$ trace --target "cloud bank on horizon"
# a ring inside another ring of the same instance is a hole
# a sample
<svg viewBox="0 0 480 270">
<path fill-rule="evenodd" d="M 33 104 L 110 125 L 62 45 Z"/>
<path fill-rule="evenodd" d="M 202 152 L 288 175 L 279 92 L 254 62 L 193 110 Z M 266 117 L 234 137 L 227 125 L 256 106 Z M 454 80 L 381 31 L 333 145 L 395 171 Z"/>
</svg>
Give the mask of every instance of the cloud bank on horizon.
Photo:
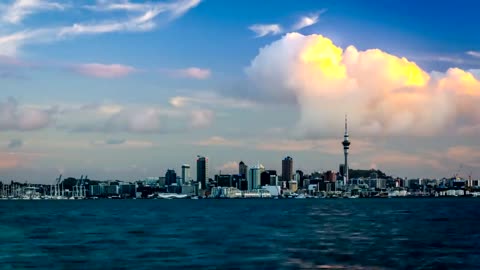
<svg viewBox="0 0 480 270">
<path fill-rule="evenodd" d="M 278 101 L 296 103 L 300 111 L 300 119 L 298 125 L 304 137 L 316 137 L 328 134 L 333 128 L 341 125 L 339 120 L 346 112 L 352 120 L 351 123 L 358 132 L 368 135 L 420 135 L 451 134 L 452 127 L 457 132 L 474 132 L 480 128 L 480 108 L 476 105 L 480 100 L 480 80 L 477 71 L 467 71 L 457 68 L 451 68 L 444 72 L 426 72 L 413 62 L 377 49 L 360 51 L 353 46 L 348 46 L 345 50 L 337 46 L 328 38 L 321 35 L 304 35 L 297 33 L 288 33 L 280 39 L 262 48 L 246 71 L 249 78 L 263 94 Z"/>
</svg>

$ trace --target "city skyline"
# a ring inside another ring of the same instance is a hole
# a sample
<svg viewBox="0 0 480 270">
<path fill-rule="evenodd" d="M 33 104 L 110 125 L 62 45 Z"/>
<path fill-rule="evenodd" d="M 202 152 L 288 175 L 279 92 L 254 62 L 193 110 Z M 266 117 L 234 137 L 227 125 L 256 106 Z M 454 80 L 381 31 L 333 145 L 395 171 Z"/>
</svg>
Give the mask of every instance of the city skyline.
<svg viewBox="0 0 480 270">
<path fill-rule="evenodd" d="M 365 1 L 261 1 L 180 0 L 176 1 L 90 0 L 85 2 L 48 0 L 7 0 L 0 7 L 0 179 L 43 183 L 53 181 L 60 174 L 75 176 L 87 174 L 95 179 L 113 179 L 128 180 L 162 176 L 172 167 L 180 175 L 182 163 L 193 165 L 185 175 L 197 179 L 196 155 L 208 157 L 207 172 L 211 177 L 219 172 L 237 173 L 240 160 L 250 167 L 260 163 L 266 168 L 282 172 L 282 158 L 291 156 L 294 161 L 292 172 L 300 169 L 306 172 L 336 170 L 344 160 L 342 137 L 344 133 L 344 115 L 348 114 L 350 146 L 348 160 L 350 169 L 379 169 L 394 176 L 436 178 L 454 175 L 461 164 L 462 174 L 480 178 L 480 110 L 476 104 L 480 102 L 480 33 L 476 26 L 480 21 L 475 12 L 480 6 L 477 2 L 468 0 L 430 4 L 411 1 L 392 1 L 387 8 Z"/>
</svg>

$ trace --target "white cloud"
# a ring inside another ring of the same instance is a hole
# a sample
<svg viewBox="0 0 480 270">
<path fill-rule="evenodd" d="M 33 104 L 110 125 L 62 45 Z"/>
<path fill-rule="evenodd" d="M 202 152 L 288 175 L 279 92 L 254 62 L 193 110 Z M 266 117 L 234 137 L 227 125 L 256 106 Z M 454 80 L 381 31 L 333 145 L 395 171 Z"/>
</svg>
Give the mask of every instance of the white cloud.
<svg viewBox="0 0 480 270">
<path fill-rule="evenodd" d="M 3 21 L 14 24 L 20 23 L 23 19 L 29 15 L 40 12 L 44 11 L 57 10 L 64 10 L 66 7 L 66 5 L 51 1 L 45 0 L 15 0 L 8 6 L 4 6 L 3 11 L 2 17 Z"/>
<path fill-rule="evenodd" d="M 173 107 L 180 108 L 188 107 L 197 105 L 200 106 L 209 106 L 217 108 L 219 107 L 232 108 L 242 108 L 240 109 L 256 107 L 256 105 L 253 101 L 223 97 L 214 93 L 206 92 L 205 93 L 197 94 L 190 96 L 176 96 L 171 98 L 169 102 Z"/>
<path fill-rule="evenodd" d="M 90 105 L 76 106 L 64 106 L 68 109 L 58 109 L 62 113 L 58 118 L 57 128 L 75 132 L 91 132 L 112 133 L 116 132 L 135 133 L 160 133 L 183 132 L 208 127 L 212 123 L 214 116 L 213 111 L 202 109 L 186 109 L 164 108 L 159 106 L 143 105 L 95 104 Z"/>
<path fill-rule="evenodd" d="M 467 54 L 476 58 L 480 58 L 480 52 L 476 51 L 469 51 L 465 53 L 467 53 Z"/>
<path fill-rule="evenodd" d="M 311 26 L 319 22 L 320 15 L 326 12 L 326 10 L 321 10 L 321 11 L 310 15 L 304 16 L 303 16 L 292 26 L 292 30 L 295 31 Z"/>
<path fill-rule="evenodd" d="M 153 11 L 159 12 L 160 13 L 167 12 L 171 13 L 171 16 L 175 18 L 182 15 L 191 9 L 197 6 L 201 3 L 201 0 L 181 0 L 170 2 L 166 2 L 154 3 L 156 2 L 137 3 L 131 2 L 127 0 L 99 0 L 96 5 L 91 5 L 85 6 L 85 8 L 96 11 L 118 11 L 139 12 L 143 12 L 147 16 L 154 14 Z"/>
<path fill-rule="evenodd" d="M 101 78 L 115 78 L 124 77 L 136 71 L 134 67 L 124 65 L 116 64 L 108 64 L 91 63 L 87 64 L 75 65 L 72 69 L 76 72 L 83 75 Z"/>
<path fill-rule="evenodd" d="M 204 128 L 208 127 L 212 124 L 215 115 L 213 111 L 204 109 L 200 109 L 198 110 L 194 110 L 190 112 L 190 119 L 191 119 L 190 123 L 190 127 L 193 128 Z"/>
<path fill-rule="evenodd" d="M 228 174 L 226 173 L 235 174 L 239 172 L 239 163 L 235 161 L 230 161 L 218 167 L 217 166 L 217 171 L 221 171 L 222 174 Z"/>
<path fill-rule="evenodd" d="M 376 49 L 361 51 L 352 46 L 343 49 L 337 46 L 329 39 L 320 35 L 305 36 L 297 33 L 291 33 L 263 48 L 247 69 L 247 75 L 261 93 L 269 95 L 273 99 L 280 97 L 288 97 L 291 103 L 299 106 L 300 118 L 296 129 L 305 137 L 316 137 L 341 133 L 344 113 L 348 113 L 351 125 L 357 134 L 384 135 L 431 135 L 441 133 L 449 133 L 462 126 L 480 123 L 480 110 L 477 105 L 480 100 L 480 81 L 469 72 L 454 68 L 444 73 L 429 74 L 412 62 L 403 57 L 398 57 Z"/>
<path fill-rule="evenodd" d="M 278 24 L 254 24 L 248 28 L 256 34 L 256 37 L 263 37 L 269 35 L 277 35 L 282 33 L 282 27 Z"/>
<path fill-rule="evenodd" d="M 36 130 L 45 128 L 49 126 L 53 121 L 54 111 L 24 106 L 20 106 L 16 100 L 12 98 L 8 98 L 5 102 L 0 102 L 0 130 L 7 131 L 7 130 L 22 131 Z"/>
<path fill-rule="evenodd" d="M 211 75 L 211 70 L 209 69 L 200 68 L 196 67 L 188 67 L 190 68 L 180 69 L 162 69 L 161 72 L 163 72 L 167 74 L 172 77 L 179 78 L 186 78 L 202 80 L 209 78 Z"/>
<path fill-rule="evenodd" d="M 106 11 L 123 10 L 127 11 L 128 17 L 124 19 L 119 19 L 90 23 L 75 23 L 70 26 L 61 26 L 45 28 L 39 28 L 31 30 L 25 30 L 0 36 L 0 50 L 2 55 L 13 55 L 17 54 L 19 49 L 28 44 L 51 42 L 58 41 L 68 37 L 73 37 L 83 35 L 93 35 L 120 32 L 137 32 L 150 31 L 156 28 L 159 15 L 164 14 L 167 16 L 167 20 L 172 20 L 181 16 L 191 9 L 197 6 L 202 1 L 198 0 L 182 0 L 174 2 L 168 2 L 141 4 L 131 3 L 128 1 L 100 1 L 98 5 L 89 7 L 90 9 Z"/>
<path fill-rule="evenodd" d="M 213 136 L 205 140 L 195 143 L 195 145 L 202 146 L 221 146 L 238 147 L 242 145 L 243 145 L 240 141 L 227 139 L 223 137 L 219 136 Z"/>
</svg>

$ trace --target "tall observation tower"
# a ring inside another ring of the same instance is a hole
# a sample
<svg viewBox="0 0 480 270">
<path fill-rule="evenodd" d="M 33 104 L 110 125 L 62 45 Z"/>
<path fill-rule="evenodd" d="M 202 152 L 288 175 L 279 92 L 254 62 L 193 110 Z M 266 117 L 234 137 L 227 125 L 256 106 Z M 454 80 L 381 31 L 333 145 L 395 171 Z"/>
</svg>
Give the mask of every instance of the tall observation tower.
<svg viewBox="0 0 480 270">
<path fill-rule="evenodd" d="M 343 174 L 345 178 L 345 184 L 347 185 L 349 182 L 349 175 L 348 156 L 348 152 L 350 144 L 348 132 L 347 119 L 347 115 L 345 115 L 345 128 L 344 139 L 342 143 L 344 151 L 344 170 Z"/>
</svg>

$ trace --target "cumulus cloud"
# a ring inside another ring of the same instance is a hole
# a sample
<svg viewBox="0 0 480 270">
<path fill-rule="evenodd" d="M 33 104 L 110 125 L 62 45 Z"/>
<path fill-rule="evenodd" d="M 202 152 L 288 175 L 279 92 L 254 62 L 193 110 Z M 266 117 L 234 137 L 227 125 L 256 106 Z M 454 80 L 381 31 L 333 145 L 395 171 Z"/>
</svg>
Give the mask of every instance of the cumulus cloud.
<svg viewBox="0 0 480 270">
<path fill-rule="evenodd" d="M 124 65 L 116 64 L 108 64 L 90 63 L 88 64 L 84 64 L 73 66 L 72 70 L 82 75 L 100 78 L 115 78 L 124 77 L 136 71 L 134 67 Z"/>
<path fill-rule="evenodd" d="M 188 67 L 190 68 L 180 69 L 164 69 L 160 71 L 163 72 L 167 74 L 172 77 L 179 78 L 186 78 L 202 80 L 209 78 L 211 75 L 211 70 L 209 69 L 200 68 L 196 67 Z"/>
<path fill-rule="evenodd" d="M 44 11 L 57 10 L 62 10 L 66 8 L 66 6 L 57 2 L 50 1 L 44 0 L 14 0 L 10 5 L 3 7 L 3 13 L 2 17 L 3 21 L 14 24 L 20 23 L 23 19 L 29 15 L 40 12 Z"/>
<path fill-rule="evenodd" d="M 218 167 L 217 168 L 218 171 L 220 171 L 225 174 L 226 173 L 228 173 L 233 174 L 238 173 L 239 165 L 239 163 L 235 161 L 230 161 Z"/>
<path fill-rule="evenodd" d="M 256 37 L 263 37 L 269 35 L 277 35 L 282 33 L 282 27 L 278 24 L 254 24 L 248 28 L 256 34 Z"/>
<path fill-rule="evenodd" d="M 297 130 L 305 137 L 316 137 L 327 134 L 334 134 L 340 132 L 344 113 L 349 113 L 350 123 L 356 133 L 375 135 L 387 134 L 392 135 L 430 135 L 458 128 L 462 126 L 480 123 L 480 110 L 476 105 L 480 100 L 480 80 L 470 72 L 454 68 L 444 72 L 427 73 L 414 63 L 403 57 L 398 57 L 377 49 L 361 51 L 351 45 L 344 50 L 337 46 L 328 38 L 320 35 L 305 36 L 298 33 L 290 33 L 261 50 L 246 70 L 247 75 L 261 93 L 266 94 L 271 98 L 285 100 L 298 105 L 300 116 Z"/>
<path fill-rule="evenodd" d="M 25 131 L 41 129 L 47 127 L 53 122 L 54 110 L 50 110 L 34 108 L 25 106 L 20 106 L 16 100 L 12 98 L 8 98 L 5 102 L 0 102 L 0 130 L 6 131 L 8 130 L 21 131 Z"/>
</svg>

